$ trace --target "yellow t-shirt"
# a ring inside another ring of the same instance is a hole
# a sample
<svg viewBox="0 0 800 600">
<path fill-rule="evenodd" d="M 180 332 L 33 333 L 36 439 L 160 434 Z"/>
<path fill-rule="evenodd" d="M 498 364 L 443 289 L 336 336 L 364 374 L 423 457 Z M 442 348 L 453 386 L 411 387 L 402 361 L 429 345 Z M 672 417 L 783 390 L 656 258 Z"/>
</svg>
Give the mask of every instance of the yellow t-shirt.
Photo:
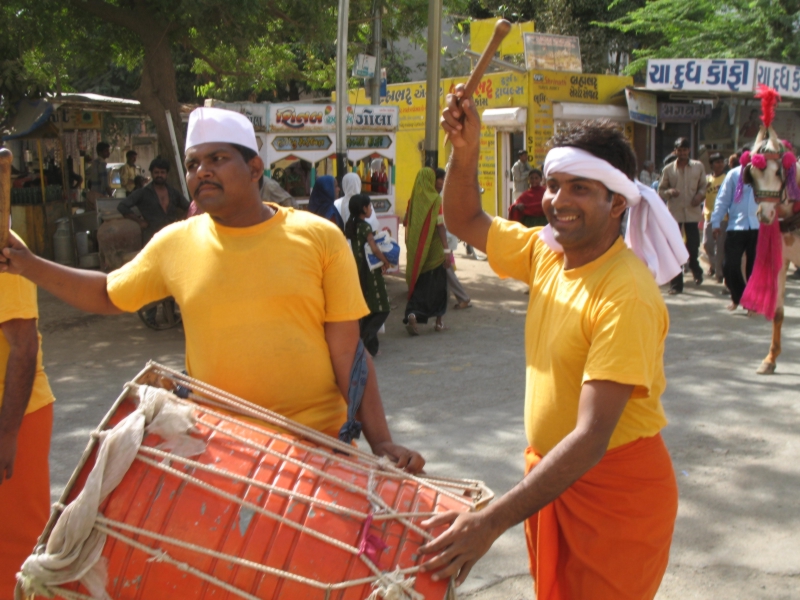
<svg viewBox="0 0 800 600">
<path fill-rule="evenodd" d="M 619 238 L 607 252 L 591 263 L 567 271 L 563 270 L 563 255 L 551 251 L 537 235 L 540 228 L 531 228 L 496 217 L 489 231 L 487 250 L 490 265 L 500 277 L 513 277 L 530 285 L 530 297 L 525 328 L 526 366 L 525 428 L 528 440 L 533 449 L 544 456 L 576 427 L 581 385 L 589 380 L 608 380 L 636 386 L 610 439 L 609 449 L 658 433 L 667 424 L 660 398 L 666 384 L 663 368 L 664 344 L 669 325 L 668 313 L 656 283 L 645 265 Z"/>
<path fill-rule="evenodd" d="M 16 319 L 38 319 L 37 289 L 35 285 L 21 276 L 4 273 L 0 275 L 0 323 Z M 43 368 L 41 335 L 37 332 L 39 343 L 39 348 L 36 361 L 36 373 L 32 393 L 25 414 L 29 414 L 51 403 L 55 400 Z M 0 334 L 0 407 L 2 403 L 2 399 L 5 387 L 6 368 L 10 352 L 10 346 L 4 335 Z"/>
<path fill-rule="evenodd" d="M 721 186 L 724 181 L 726 174 L 724 173 L 716 177 L 712 174 L 707 174 L 707 184 L 704 208 L 704 217 L 706 222 L 710 221 L 714 208 L 716 197 Z M 723 220 L 727 221 L 727 214 Z"/>
<path fill-rule="evenodd" d="M 346 404 L 337 385 L 324 332 L 324 323 L 356 320 L 369 313 L 361 291 L 356 265 L 345 237 L 335 225 L 312 214 L 270 204 L 277 212 L 271 219 L 250 228 L 228 228 L 216 223 L 206 214 L 164 227 L 131 262 L 108 275 L 107 289 L 112 302 L 122 310 L 134 311 L 146 304 L 173 295 L 181 309 L 186 338 L 186 365 L 189 375 L 334 437 L 346 419 Z"/>
</svg>

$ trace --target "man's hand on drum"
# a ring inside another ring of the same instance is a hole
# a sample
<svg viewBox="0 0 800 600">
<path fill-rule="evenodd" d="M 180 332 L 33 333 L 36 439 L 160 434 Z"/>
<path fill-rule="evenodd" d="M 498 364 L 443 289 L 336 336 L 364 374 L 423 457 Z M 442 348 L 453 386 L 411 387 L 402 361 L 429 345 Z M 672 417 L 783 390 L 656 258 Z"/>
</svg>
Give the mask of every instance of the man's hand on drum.
<svg viewBox="0 0 800 600">
<path fill-rule="evenodd" d="M 16 236 L 12 231 L 9 239 L 8 246 L 0 251 L 0 273 L 6 273 L 18 275 L 22 274 L 26 265 L 35 257 L 28 249 Z"/>
<path fill-rule="evenodd" d="M 446 98 L 446 106 L 442 113 L 440 123 L 447 136 L 455 149 L 470 148 L 477 148 L 480 143 L 480 118 L 472 97 L 464 97 L 464 84 L 459 84 L 455 89 L 453 94 L 448 94 Z"/>
<path fill-rule="evenodd" d="M 379 456 L 385 456 L 395 462 L 395 466 L 400 469 L 403 469 L 412 474 L 417 474 L 422 472 L 425 464 L 424 458 L 417 452 L 396 444 L 390 441 L 386 441 L 375 445 L 372 449 L 373 453 Z"/>
<path fill-rule="evenodd" d="M 449 528 L 433 540 L 420 548 L 420 554 L 434 555 L 430 560 L 422 565 L 422 571 L 433 572 L 432 579 L 435 581 L 456 576 L 456 586 L 462 584 L 475 564 L 490 548 L 496 539 L 503 533 L 502 529 L 494 526 L 486 511 L 471 513 L 463 513 L 450 511 L 422 522 L 422 528 L 433 529 L 447 524 Z"/>
</svg>

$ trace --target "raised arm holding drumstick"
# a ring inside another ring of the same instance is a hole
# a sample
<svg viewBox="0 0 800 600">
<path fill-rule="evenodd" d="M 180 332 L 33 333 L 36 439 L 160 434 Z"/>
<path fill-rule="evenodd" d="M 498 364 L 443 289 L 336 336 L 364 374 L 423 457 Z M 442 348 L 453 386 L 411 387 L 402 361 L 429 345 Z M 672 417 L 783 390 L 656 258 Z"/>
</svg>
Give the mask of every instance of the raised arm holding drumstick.
<svg viewBox="0 0 800 600">
<path fill-rule="evenodd" d="M 640 600 L 654 597 L 666 568 L 677 506 L 677 487 L 669 455 L 659 432 L 666 423 L 660 398 L 665 386 L 663 354 L 668 325 L 667 312 L 657 284 L 674 276 L 684 257 L 672 257 L 669 248 L 680 248 L 680 234 L 656 193 L 635 183 L 636 160 L 629 143 L 614 125 L 603 122 L 584 123 L 554 137 L 545 164 L 546 191 L 542 203 L 549 226 L 532 229 L 483 212 L 477 179 L 480 143 L 480 118 L 467 86 L 459 86 L 448 96 L 441 123 L 453 147 L 443 191 L 445 224 L 454 235 L 487 254 L 490 266 L 502 277 L 513 277 L 531 286 L 525 337 L 527 370 L 525 424 L 529 447 L 525 452 L 526 475 L 518 485 L 480 512 L 460 516 L 450 513 L 425 521 L 424 526 L 450 525 L 446 531 L 420 550 L 433 556 L 424 568 L 440 578 L 455 576 L 458 585 L 504 531 L 524 521 L 537 599 L 588 598 L 595 600 Z M 660 238 L 645 241 L 664 250 L 656 257 L 638 254 L 635 242 L 630 250 L 619 236 L 622 214 L 631 206 L 630 227 L 645 236 L 667 235 L 670 245 Z M 647 231 L 637 219 L 642 216 L 666 220 Z"/>
</svg>

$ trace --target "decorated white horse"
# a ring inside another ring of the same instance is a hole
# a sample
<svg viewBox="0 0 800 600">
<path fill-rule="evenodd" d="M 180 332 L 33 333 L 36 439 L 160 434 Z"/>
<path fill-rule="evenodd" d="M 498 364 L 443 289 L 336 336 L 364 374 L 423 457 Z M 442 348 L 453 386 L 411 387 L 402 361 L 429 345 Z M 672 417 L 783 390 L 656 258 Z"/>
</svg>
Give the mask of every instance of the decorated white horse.
<svg viewBox="0 0 800 600">
<path fill-rule="evenodd" d="M 773 120 L 775 105 L 781 99 L 774 90 L 761 86 L 757 97 L 762 99 L 762 126 L 754 144 L 752 153 L 745 152 L 741 158 L 742 170 L 740 185 L 751 183 L 758 206 L 757 215 L 760 225 L 756 253 L 755 265 L 741 301 L 743 307 L 763 315 L 773 323 L 770 351 L 757 370 L 757 374 L 771 374 L 775 372 L 777 359 L 781 352 L 781 329 L 784 318 L 785 286 L 790 261 L 800 266 L 800 171 L 797 160 L 790 144 L 779 139 L 771 124 Z M 741 199 L 741 190 L 737 189 L 736 199 Z"/>
</svg>

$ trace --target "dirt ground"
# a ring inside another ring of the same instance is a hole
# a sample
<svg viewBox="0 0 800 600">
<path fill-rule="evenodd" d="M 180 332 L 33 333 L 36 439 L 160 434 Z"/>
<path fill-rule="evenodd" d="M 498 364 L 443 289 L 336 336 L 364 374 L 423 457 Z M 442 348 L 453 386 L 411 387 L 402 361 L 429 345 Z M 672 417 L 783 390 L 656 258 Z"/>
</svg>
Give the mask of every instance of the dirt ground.
<svg viewBox="0 0 800 600">
<path fill-rule="evenodd" d="M 768 347 L 771 325 L 762 318 L 728 313 L 721 285 L 710 283 L 697 287 L 687 281 L 686 294 L 666 298 L 672 322 L 665 358 L 668 386 L 663 401 L 670 423 L 663 433 L 671 452 L 680 488 L 680 506 L 669 567 L 658 600 L 738 598 L 763 599 L 800 599 L 800 439 L 797 434 L 800 417 L 800 282 L 792 281 L 788 287 L 783 353 L 775 375 L 765 377 L 754 374 Z M 392 309 L 376 363 L 383 397 L 395 439 L 424 453 L 431 474 L 482 479 L 500 495 L 522 478 L 524 439 L 522 416 L 524 380 L 523 328 L 527 300 L 522 283 L 497 280 L 486 263 L 464 258 L 462 245 L 457 252 L 458 274 L 474 301 L 471 309 L 447 312 L 445 332 L 435 333 L 429 325 L 418 338 L 409 338 L 401 322 L 406 288 L 400 276 L 388 277 Z M 75 466 L 91 432 L 122 388 L 150 359 L 183 368 L 183 337 L 181 329 L 158 332 L 145 328 L 136 315 L 104 317 L 81 314 L 42 292 L 40 304 L 45 366 L 57 399 L 51 457 L 52 497 L 57 498 Z M 500 538 L 460 590 L 460 597 L 484 600 L 533 599 L 522 528 L 517 526 Z"/>
</svg>

